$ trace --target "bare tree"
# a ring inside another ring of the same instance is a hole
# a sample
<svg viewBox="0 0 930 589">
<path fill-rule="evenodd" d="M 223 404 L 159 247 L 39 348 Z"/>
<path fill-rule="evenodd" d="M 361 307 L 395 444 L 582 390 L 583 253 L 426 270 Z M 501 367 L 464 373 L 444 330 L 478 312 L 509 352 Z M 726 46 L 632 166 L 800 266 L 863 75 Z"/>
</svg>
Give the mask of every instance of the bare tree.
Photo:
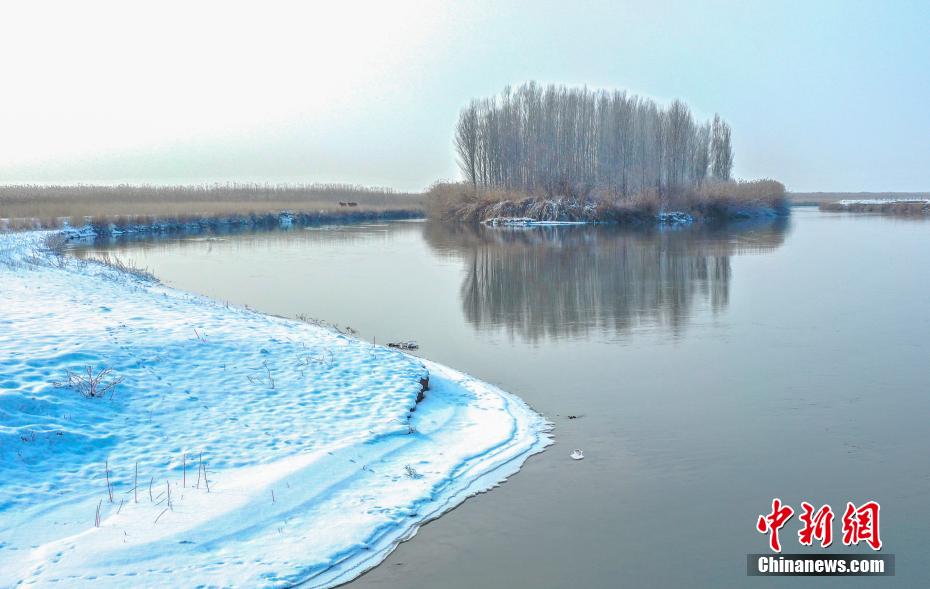
<svg viewBox="0 0 930 589">
<path fill-rule="evenodd" d="M 713 177 L 722 180 L 729 180 L 731 176 L 734 156 L 733 155 L 731 141 L 731 127 L 716 114 L 712 124 L 711 137 L 711 165 Z"/>
<path fill-rule="evenodd" d="M 455 130 L 455 144 L 462 173 L 475 188 L 496 187 L 585 196 L 595 187 L 619 196 L 633 195 L 644 190 L 673 191 L 703 182 L 709 173 L 718 178 L 729 179 L 733 160 L 729 126 L 717 115 L 712 123 L 697 124 L 687 104 L 677 100 L 664 109 L 652 101 L 618 91 L 609 92 L 553 85 L 541 86 L 531 82 L 514 89 L 508 87 L 497 97 L 473 101 L 462 110 Z"/>
<path fill-rule="evenodd" d="M 478 133 L 479 127 L 477 103 L 473 101 L 469 106 L 464 109 L 460 115 L 456 129 L 455 144 L 459 157 L 459 165 L 467 180 L 477 187 L 478 181 Z"/>
</svg>

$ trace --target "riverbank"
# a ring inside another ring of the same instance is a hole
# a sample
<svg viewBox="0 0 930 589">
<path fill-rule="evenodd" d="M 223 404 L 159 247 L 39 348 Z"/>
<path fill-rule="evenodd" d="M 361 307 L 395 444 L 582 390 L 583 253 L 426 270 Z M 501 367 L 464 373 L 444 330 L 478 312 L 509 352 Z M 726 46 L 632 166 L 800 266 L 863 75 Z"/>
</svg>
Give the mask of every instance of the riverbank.
<svg viewBox="0 0 930 589">
<path fill-rule="evenodd" d="M 919 216 L 930 215 L 930 198 L 895 198 L 890 199 L 846 199 L 833 202 L 821 203 L 819 207 L 821 211 L 834 212 L 877 213 L 908 216 Z"/>
<path fill-rule="evenodd" d="M 230 227 L 266 228 L 277 224 L 283 215 L 295 223 L 344 222 L 378 219 L 397 219 L 424 216 L 422 195 L 396 192 L 389 189 L 336 184 L 286 185 L 232 184 L 181 186 L 121 185 L 113 186 L 73 185 L 54 186 L 16 185 L 0 186 L 0 229 L 29 230 L 55 229 L 68 226 L 95 226 L 99 235 L 109 232 L 202 230 Z"/>
<path fill-rule="evenodd" d="M 262 214 L 190 217 L 185 219 L 172 218 L 164 219 L 155 219 L 145 222 L 133 222 L 128 219 L 123 222 L 90 222 L 80 227 L 65 226 L 61 232 L 72 238 L 92 237 L 97 238 L 156 235 L 164 234 L 203 233 L 223 234 L 242 230 L 268 230 L 280 228 L 303 227 L 326 224 L 346 224 L 373 221 L 401 220 L 423 218 L 423 212 L 417 209 L 403 210 L 351 210 L 339 211 L 297 212 L 287 210 Z"/>
<path fill-rule="evenodd" d="M 537 223 L 611 223 L 641 225 L 685 224 L 704 221 L 722 221 L 789 214 L 789 205 L 783 184 L 770 179 L 750 182 L 707 182 L 701 186 L 663 195 L 656 192 L 647 192 L 625 197 L 595 191 L 582 195 L 539 195 L 518 191 L 476 189 L 467 183 L 438 183 L 426 194 L 426 209 L 430 217 L 444 221 L 521 225 Z"/>
<path fill-rule="evenodd" d="M 753 528 L 756 519 L 770 504 L 773 487 L 793 497 L 835 505 L 870 498 L 897 508 L 882 511 L 884 543 L 901 561 L 920 562 L 929 535 L 916 514 L 927 501 L 926 470 L 913 471 L 927 452 L 926 333 L 930 320 L 920 269 L 930 258 L 930 233 L 924 223 L 902 223 L 888 216 L 820 213 L 816 208 L 799 208 L 788 218 L 716 226 L 701 224 L 673 231 L 602 224 L 511 230 L 457 223 L 404 222 L 346 226 L 325 230 L 233 234 L 219 239 L 182 238 L 85 246 L 86 256 L 115 256 L 141 264 L 183 290 L 290 318 L 302 313 L 349 325 L 367 341 L 417 340 L 422 354 L 519 395 L 555 424 L 556 444 L 526 462 L 518 474 L 492 492 L 469 499 L 398 546 L 381 565 L 347 585 L 345 589 L 470 589 L 476 587 L 614 587 L 742 587 L 746 568 L 717 566 L 721 555 L 766 549 L 767 539 Z M 903 585 L 930 586 L 930 569 L 913 569 Z M 681 554 L 682 566 L 668 567 L 668 553 Z M 766 464 L 765 476 L 746 477 L 759 464 Z M 584 450 L 584 461 L 568 457 L 575 448 Z M 798 435 L 783 437 L 786 426 Z"/>
<path fill-rule="evenodd" d="M 884 200 L 910 200 L 927 198 L 927 193 L 889 192 L 798 192 L 790 191 L 788 196 L 793 206 L 809 206 L 818 207 L 822 204 L 834 203 L 839 201 Z"/>
<path fill-rule="evenodd" d="M 0 585 L 43 586 L 58 581 L 73 587 L 199 585 L 280 587 L 302 582 L 320 588 L 345 582 L 373 566 L 424 523 L 516 472 L 525 459 L 549 443 L 547 423 L 516 397 L 443 366 L 309 324 L 268 316 L 178 291 L 97 262 L 58 256 L 46 246 L 47 233 L 0 233 L 0 337 L 3 426 L 0 443 Z"/>
</svg>

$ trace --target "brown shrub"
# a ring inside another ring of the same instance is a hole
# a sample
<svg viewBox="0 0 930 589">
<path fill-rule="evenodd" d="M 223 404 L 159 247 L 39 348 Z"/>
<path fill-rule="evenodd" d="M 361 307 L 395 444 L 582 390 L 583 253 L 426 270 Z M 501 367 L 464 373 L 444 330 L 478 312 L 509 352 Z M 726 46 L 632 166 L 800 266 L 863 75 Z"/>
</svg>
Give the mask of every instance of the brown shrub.
<svg viewBox="0 0 930 589">
<path fill-rule="evenodd" d="M 772 209 L 782 213 L 788 206 L 784 184 L 773 180 L 743 181 L 711 181 L 694 188 L 679 191 L 673 194 L 663 194 L 653 188 L 630 196 L 620 196 L 598 189 L 587 192 L 587 196 L 542 196 L 513 191 L 478 189 L 467 183 L 438 182 L 426 194 L 427 213 L 431 217 L 447 221 L 479 222 L 496 217 L 528 217 L 537 220 L 562 221 L 609 221 L 613 222 L 640 221 L 656 216 L 661 210 L 686 212 L 706 217 L 724 217 L 737 215 L 757 209 Z"/>
<path fill-rule="evenodd" d="M 919 216 L 930 215 L 930 204 L 927 200 L 917 199 L 913 200 L 887 200 L 883 202 L 831 202 L 821 203 L 819 207 L 821 211 L 837 212 L 879 213 L 900 216 Z"/>
<path fill-rule="evenodd" d="M 483 214 L 488 208 L 495 205 L 502 206 L 507 206 L 513 203 L 526 200 L 530 196 L 520 192 L 495 189 L 477 189 L 467 182 L 437 182 L 427 191 L 425 200 L 427 214 L 431 217 L 443 220 L 451 220 L 471 222 L 478 222 L 486 218 Z"/>
<path fill-rule="evenodd" d="M 672 199 L 673 208 L 679 203 L 684 211 L 705 214 L 726 214 L 743 209 L 760 208 L 769 208 L 783 212 L 788 206 L 786 190 L 783 184 L 775 180 L 764 179 L 752 181 L 707 181 L 683 194 L 679 199 Z"/>
</svg>

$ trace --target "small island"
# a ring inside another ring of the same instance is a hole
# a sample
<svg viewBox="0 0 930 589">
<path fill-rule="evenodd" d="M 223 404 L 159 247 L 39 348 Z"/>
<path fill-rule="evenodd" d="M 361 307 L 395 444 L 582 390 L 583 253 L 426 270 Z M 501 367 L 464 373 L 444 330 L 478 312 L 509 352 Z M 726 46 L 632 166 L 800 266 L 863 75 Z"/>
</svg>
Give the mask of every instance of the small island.
<svg viewBox="0 0 930 589">
<path fill-rule="evenodd" d="M 686 224 L 698 220 L 720 220 L 789 214 L 784 184 L 773 180 L 742 181 L 731 178 L 734 159 L 731 127 L 717 114 L 711 121 L 697 122 L 688 105 L 677 99 L 665 108 L 652 100 L 623 92 L 530 83 L 514 88 L 507 87 L 499 96 L 471 101 L 459 114 L 454 141 L 464 182 L 438 182 L 426 194 L 429 216 L 445 220 L 520 225 L 561 222 L 604 222 L 650 224 Z"/>
</svg>

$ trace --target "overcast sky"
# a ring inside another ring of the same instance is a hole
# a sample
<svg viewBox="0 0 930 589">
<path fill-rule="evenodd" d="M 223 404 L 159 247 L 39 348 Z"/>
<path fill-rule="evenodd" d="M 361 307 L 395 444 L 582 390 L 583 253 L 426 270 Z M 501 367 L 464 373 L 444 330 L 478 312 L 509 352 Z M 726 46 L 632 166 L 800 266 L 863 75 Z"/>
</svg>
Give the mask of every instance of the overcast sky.
<svg viewBox="0 0 930 589">
<path fill-rule="evenodd" d="M 531 80 L 623 89 L 663 101 L 681 97 L 703 118 L 718 112 L 733 125 L 737 177 L 781 179 L 792 191 L 930 190 L 930 2 L 889 1 L 566 2 L 391 2 L 156 2 L 7 3 L 0 10 L 0 182 L 119 182 L 193 183 L 219 181 L 348 182 L 419 190 L 437 179 L 458 177 L 451 140 L 457 112 L 470 98 L 498 93 L 506 85 Z"/>
</svg>

